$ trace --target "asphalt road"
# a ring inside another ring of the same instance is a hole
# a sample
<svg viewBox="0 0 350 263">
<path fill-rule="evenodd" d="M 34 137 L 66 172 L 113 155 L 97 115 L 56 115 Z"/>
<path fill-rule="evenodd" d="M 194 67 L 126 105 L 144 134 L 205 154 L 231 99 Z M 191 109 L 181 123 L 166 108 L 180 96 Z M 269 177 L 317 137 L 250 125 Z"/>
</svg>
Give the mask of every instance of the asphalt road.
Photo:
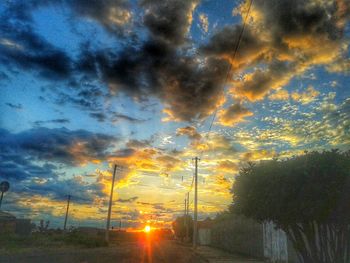
<svg viewBox="0 0 350 263">
<path fill-rule="evenodd" d="M 0 263 L 113 263 L 163 263 L 167 262 L 172 263 L 198 263 L 202 262 L 192 251 L 190 248 L 179 244 L 174 241 L 164 240 L 145 240 L 144 241 L 114 244 L 109 247 L 104 248 L 84 249 L 63 248 L 40 250 L 41 249 L 35 250 L 22 251 L 21 253 L 2 253 L 0 256 Z"/>
</svg>

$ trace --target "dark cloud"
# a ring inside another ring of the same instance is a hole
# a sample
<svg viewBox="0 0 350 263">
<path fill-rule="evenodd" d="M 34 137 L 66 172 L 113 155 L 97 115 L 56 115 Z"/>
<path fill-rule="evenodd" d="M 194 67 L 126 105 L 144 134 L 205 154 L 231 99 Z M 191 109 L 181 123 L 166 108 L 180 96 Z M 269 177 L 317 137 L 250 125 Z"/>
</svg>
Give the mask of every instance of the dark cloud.
<svg viewBox="0 0 350 263">
<path fill-rule="evenodd" d="M 4 52 L 2 56 L 3 62 L 7 62 L 23 69 L 37 70 L 40 74 L 48 78 L 68 78 L 70 73 L 74 72 L 95 78 L 101 78 L 113 92 L 123 92 L 137 99 L 144 99 L 154 95 L 165 102 L 165 111 L 171 120 L 181 120 L 190 121 L 196 118 L 203 118 L 209 115 L 222 101 L 223 94 L 222 89 L 224 75 L 228 65 L 224 61 L 213 58 L 208 59 L 185 54 L 189 53 L 183 45 L 192 21 L 192 13 L 198 1 L 154 1 L 145 0 L 139 3 L 145 12 L 143 19 L 143 24 L 150 34 L 145 40 L 139 40 L 118 51 L 104 50 L 82 50 L 80 58 L 76 63 L 63 52 L 35 34 L 29 22 L 29 11 L 22 14 L 17 14 L 17 18 L 26 21 L 25 25 L 21 24 L 17 27 L 10 21 L 6 19 L 6 38 L 10 39 L 13 46 L 1 46 Z M 125 1 L 91 1 L 87 4 L 77 0 L 67 3 L 75 13 L 92 18 L 99 21 L 107 27 L 113 23 L 110 13 L 128 6 Z M 57 102 L 63 104 L 68 102 L 90 111 L 90 116 L 94 117 L 103 122 L 105 117 L 100 110 L 94 112 L 100 105 L 86 93 L 82 92 L 76 96 L 60 91 Z M 115 120 L 125 120 L 133 122 L 143 121 L 132 117 L 119 114 L 115 116 Z M 25 5 L 29 10 L 48 3 L 53 4 L 49 1 L 38 1 Z M 12 8 L 12 13 L 16 10 Z"/>
<path fill-rule="evenodd" d="M 65 2 L 71 8 L 73 12 L 79 16 L 86 17 L 94 20 L 98 22 L 104 26 L 107 30 L 113 33 L 121 34 L 124 25 L 129 23 L 132 18 L 132 14 L 130 10 L 130 5 L 128 1 L 124 0 L 106 0 L 102 1 L 98 0 L 92 0 L 88 1 L 82 0 L 66 0 L 61 2 Z"/>
<path fill-rule="evenodd" d="M 176 131 L 176 135 L 179 136 L 185 135 L 189 137 L 188 138 L 192 140 L 197 141 L 201 140 L 202 136 L 198 132 L 195 127 L 191 126 L 185 126 L 187 127 L 178 128 Z"/>
<path fill-rule="evenodd" d="M 117 113 L 110 113 L 103 110 L 101 98 L 107 95 L 101 82 L 107 85 L 111 94 L 123 93 L 141 102 L 145 102 L 150 96 L 160 99 L 164 105 L 164 113 L 168 115 L 164 120 L 188 121 L 205 118 L 224 102 L 224 87 L 230 63 L 237 72 L 250 72 L 241 80 L 233 84 L 232 92 L 239 96 L 254 100 L 261 99 L 273 89 L 286 85 L 295 76 L 303 73 L 314 65 L 326 65 L 339 58 L 343 46 L 340 41 L 343 37 L 349 8 L 348 1 L 338 0 L 323 4 L 300 0 L 274 0 L 254 2 L 248 23 L 246 27 L 236 56 L 233 61 L 233 56 L 242 25 L 226 26 L 215 33 L 208 43 L 198 49 L 199 53 L 193 52 L 194 48 L 187 35 L 192 23 L 192 14 L 199 0 L 140 0 L 138 7 L 144 9 L 137 18 L 137 32 L 141 37 L 112 35 L 123 43 L 116 48 L 100 49 L 87 44 L 81 46 L 80 54 L 74 59 L 35 33 L 31 23 L 31 12 L 40 6 L 61 4 L 69 7 L 75 17 L 86 17 L 100 23 L 110 32 L 119 33 L 131 20 L 132 14 L 131 5 L 125 0 L 88 1 L 78 0 L 44 1 L 37 0 L 24 3 L 10 4 L 2 18 L 3 37 L 0 44 L 0 61 L 4 64 L 26 70 L 32 70 L 49 79 L 63 79 L 71 86 L 69 92 L 58 89 L 57 104 L 71 103 L 88 112 L 90 116 L 101 122 L 108 120 L 115 121 L 125 120 L 135 123 L 144 121 L 137 118 Z M 238 14 L 244 17 L 247 1 L 238 7 Z M 87 87 L 80 83 L 97 81 L 99 85 Z M 86 81 L 74 80 L 72 74 L 75 78 L 82 77 Z M 227 82 L 232 81 L 230 74 Z"/>
<path fill-rule="evenodd" d="M 26 183 L 25 193 L 41 195 L 42 196 L 48 197 L 53 200 L 58 200 L 62 201 L 67 199 L 67 195 L 70 194 L 71 196 L 71 202 L 78 203 L 84 203 L 91 204 L 96 197 L 104 197 L 105 195 L 102 190 L 102 185 L 96 184 L 92 184 L 84 182 L 76 178 L 61 180 L 57 179 L 50 179 L 42 183 L 37 183 L 33 182 L 29 183 Z"/>
<path fill-rule="evenodd" d="M 48 87 L 44 90 L 47 94 L 46 98 L 42 98 L 42 99 L 51 101 L 56 104 L 60 106 L 71 105 L 85 112 L 92 118 L 100 122 L 105 122 L 107 121 L 112 122 L 114 113 L 104 107 L 103 102 L 107 95 L 100 86 L 99 88 L 93 85 L 80 84 L 75 87 L 69 90 L 65 90 L 60 87 Z M 50 96 L 52 91 L 56 94 L 54 97 Z"/>
<path fill-rule="evenodd" d="M 57 97 L 55 101 L 53 101 L 57 104 L 62 106 L 67 104 L 68 103 L 69 103 L 84 111 L 90 111 L 101 110 L 102 106 L 99 100 L 101 98 L 93 98 L 95 97 L 86 98 L 72 94 L 65 93 L 61 92 L 59 92 Z M 96 117 L 93 114 L 92 117 Z"/>
<path fill-rule="evenodd" d="M 12 0 L 7 2 L 5 11 L 7 16 L 10 16 L 15 19 L 24 22 L 33 22 L 33 17 L 32 13 L 39 8 L 45 7 L 56 6 L 67 7 L 71 9 L 72 13 L 72 18 L 79 18 L 81 17 L 91 19 L 99 23 L 106 28 L 109 32 L 120 34 L 123 26 L 131 20 L 132 14 L 129 9 L 130 5 L 128 1 L 124 0 L 105 0 L 101 1 L 97 0 L 91 0 L 87 2 L 83 0 L 30 0 L 26 1 Z"/>
<path fill-rule="evenodd" d="M 33 163 L 30 157 L 25 157 L 25 158 L 18 154 L 7 154 L 1 153 L 0 156 L 1 163 L 0 164 L 0 178 L 12 181 L 20 181 L 27 180 L 34 177 L 41 178 L 53 178 L 57 176 L 54 170 L 55 167 L 45 164 L 41 166 Z"/>
<path fill-rule="evenodd" d="M 291 1 L 287 0 L 270 0 L 265 2 L 257 1 L 254 5 L 256 9 L 258 9 L 261 14 L 263 14 L 262 19 L 263 26 L 271 32 L 274 41 L 281 43 L 283 40 L 283 36 L 291 36 L 311 34 L 327 34 L 330 39 L 340 39 L 343 35 L 343 25 L 338 24 L 348 15 L 341 9 L 349 9 L 349 1 L 347 0 L 331 1 L 327 3 L 319 4 L 312 2 L 314 1 L 296 0 Z"/>
<path fill-rule="evenodd" d="M 219 123 L 222 125 L 227 126 L 232 126 L 240 122 L 241 122 L 245 121 L 245 117 L 248 117 L 253 115 L 253 114 L 249 109 L 245 108 L 242 104 L 238 103 L 236 103 L 225 109 L 219 111 L 218 114 Z"/>
<path fill-rule="evenodd" d="M 65 128 L 56 129 L 40 128 L 30 129 L 16 134 L 12 134 L 4 130 L 0 139 L 0 147 L 1 145 L 3 155 L 19 154 L 30 157 L 31 159 L 41 161 L 48 161 L 66 164 L 67 165 L 76 165 L 97 159 L 98 160 L 105 159 L 108 154 L 108 149 L 116 139 L 115 137 L 97 133 L 93 133 L 83 130 L 71 131 Z"/>
<path fill-rule="evenodd" d="M 61 118 L 59 119 L 55 119 L 43 121 L 35 121 L 34 124 L 36 126 L 41 126 L 45 124 L 65 124 L 70 123 L 70 120 L 69 119 Z"/>
<path fill-rule="evenodd" d="M 29 176 L 26 174 L 24 178 L 5 177 L 0 175 L 1 180 L 5 179 L 9 181 L 11 186 L 11 192 L 18 196 L 14 201 L 11 196 L 8 202 L 15 204 L 18 199 L 21 198 L 31 199 L 36 196 L 46 197 L 50 200 L 63 201 L 67 200 L 67 195 L 71 195 L 71 203 L 90 204 L 97 198 L 103 198 L 107 196 L 103 191 L 103 185 L 96 183 L 92 183 L 84 182 L 80 176 L 67 179 L 60 179 L 56 176 L 48 177 L 52 174 L 47 174 L 47 176 Z M 49 165 L 41 167 L 40 172 L 44 173 L 45 172 L 50 171 Z M 17 206 L 14 210 L 18 211 Z"/>
<path fill-rule="evenodd" d="M 143 141 L 132 139 L 131 139 L 126 143 L 126 147 L 131 148 L 145 148 L 150 146 L 151 145 L 151 141 L 147 140 L 141 140 Z"/>
<path fill-rule="evenodd" d="M 289 82 L 291 78 L 295 76 L 298 72 L 297 64 L 289 62 L 284 62 L 277 60 L 272 60 L 268 65 L 266 69 L 257 69 L 253 72 L 244 76 L 243 81 L 237 82 L 234 89 L 237 95 L 242 95 L 248 99 L 252 101 L 258 100 L 263 98 L 270 90 L 279 88 L 285 85 Z"/>
<path fill-rule="evenodd" d="M 135 202 L 138 198 L 137 196 L 133 197 L 127 199 L 123 199 L 119 198 L 117 201 L 117 202 L 126 203 L 131 203 Z"/>
<path fill-rule="evenodd" d="M 238 40 L 240 35 L 242 31 L 242 25 L 236 25 L 234 26 L 226 26 L 213 35 L 210 40 L 209 43 L 201 47 L 200 51 L 207 55 L 212 56 L 216 56 L 224 58 L 230 60 L 233 65 L 233 68 L 236 69 L 247 66 L 253 64 L 262 59 L 263 52 L 266 44 L 261 40 L 251 31 L 249 27 L 245 28 L 244 33 L 241 38 L 240 42 L 238 47 Z"/>
<path fill-rule="evenodd" d="M 74 177 L 70 179 L 62 179 L 61 165 L 77 165 L 87 162 L 105 158 L 108 154 L 108 149 L 112 144 L 116 137 L 101 134 L 88 132 L 83 130 L 71 131 L 64 128 L 59 129 L 37 128 L 13 134 L 5 130 L 0 130 L 0 179 L 8 180 L 13 186 L 13 192 L 33 195 L 34 194 L 45 196 L 57 200 L 61 200 L 65 199 L 67 194 L 73 194 L 72 198 L 75 202 L 84 203 L 91 203 L 96 196 L 104 196 L 103 190 L 104 185 L 98 182 L 92 183 L 83 182 L 83 177 Z"/>
<path fill-rule="evenodd" d="M 145 9 L 144 24 L 152 34 L 155 37 L 160 38 L 174 45 L 183 44 L 186 39 L 186 36 L 189 30 L 189 28 L 192 22 L 192 13 L 195 7 L 199 2 L 199 0 L 141 0 L 141 6 Z"/>
<path fill-rule="evenodd" d="M 146 121 L 146 120 L 135 118 L 127 115 L 114 112 L 112 114 L 112 122 L 125 121 L 127 121 L 133 123 L 141 123 Z"/>
<path fill-rule="evenodd" d="M 104 122 L 107 118 L 106 114 L 105 114 L 102 112 L 93 112 L 89 114 L 89 116 L 95 119 L 100 122 Z"/>
<path fill-rule="evenodd" d="M 125 121 L 132 123 L 141 123 L 146 121 L 147 120 L 139 119 L 123 114 L 117 113 L 118 112 L 108 111 L 104 112 L 100 111 L 102 112 L 92 112 L 88 115 L 91 117 L 95 119 L 100 122 L 104 122 L 108 120 L 111 122 L 116 123 L 116 122 Z"/>
<path fill-rule="evenodd" d="M 87 56 L 81 57 L 82 61 L 89 59 L 94 60 L 88 63 L 95 66 L 95 72 L 101 72 L 103 78 L 108 84 L 111 90 L 118 92 L 124 92 L 135 98 L 148 98 L 150 95 L 159 97 L 164 102 L 166 107 L 165 111 L 172 120 L 183 120 L 188 121 L 198 118 L 203 118 L 207 116 L 222 102 L 224 77 L 229 65 L 224 61 L 212 58 L 208 59 L 192 57 L 179 54 L 178 50 L 172 46 L 160 40 L 151 39 L 141 44 L 140 48 L 128 48 L 116 54 L 105 52 L 91 53 Z"/>
<path fill-rule="evenodd" d="M 5 104 L 11 108 L 19 110 L 23 108 L 22 104 L 18 103 L 19 104 L 6 103 Z"/>
<path fill-rule="evenodd" d="M 135 150 L 131 148 L 123 148 L 125 149 L 118 150 L 115 152 L 113 156 L 115 157 L 119 157 L 123 158 L 132 156 L 135 152 Z"/>
<path fill-rule="evenodd" d="M 69 7 L 72 11 L 73 17 L 86 17 L 94 20 L 100 23 L 110 32 L 120 33 L 124 24 L 128 22 L 131 18 L 128 1 L 120 0 L 109 0 L 103 1 L 93 0 L 88 2 L 80 0 L 60 0 L 56 1 L 50 0 L 40 0 L 18 1 L 7 1 L 0 16 L 1 22 L 2 34 L 0 40 L 0 62 L 8 67 L 15 67 L 22 70 L 29 70 L 49 80 L 55 80 L 70 81 L 74 76 L 73 72 L 79 74 L 76 69 L 74 59 L 69 56 L 66 52 L 50 43 L 34 31 L 33 12 L 42 7 L 55 6 L 53 7 L 62 6 Z M 74 102 L 83 104 L 85 102 L 80 100 Z"/>
<path fill-rule="evenodd" d="M 72 69 L 72 61 L 66 53 L 48 42 L 42 37 L 34 32 L 34 30 L 30 24 L 25 24 L 13 20 L 12 17 L 8 17 L 4 16 L 0 16 L 1 20 L 0 25 L 2 29 L 2 34 L 0 42 L 0 60 L 3 65 L 7 65 L 7 67 L 14 66 L 17 68 L 24 70 L 29 70 L 40 73 L 39 75 L 50 80 L 63 79 L 69 77 Z"/>
<path fill-rule="evenodd" d="M 189 27 L 192 22 L 192 13 L 197 1 L 169 1 L 142 1 L 140 5 L 145 9 L 144 25 L 151 35 L 145 40 L 137 41 L 117 52 L 109 50 L 92 50 L 88 48 L 83 50 L 78 64 L 80 69 L 93 76 L 101 76 L 112 91 L 125 93 L 140 100 L 153 96 L 160 98 L 164 102 L 169 119 L 190 121 L 196 118 L 203 118 L 209 115 L 222 102 L 224 77 L 228 66 L 226 62 L 220 59 L 191 56 L 184 45 Z"/>
<path fill-rule="evenodd" d="M 202 52 L 210 56 L 219 56 L 231 62 L 233 68 L 242 71 L 251 70 L 241 81 L 236 82 L 232 89 L 236 96 L 241 96 L 253 100 L 261 99 L 272 90 L 287 85 L 294 76 L 300 75 L 313 66 L 326 66 L 339 59 L 343 52 L 342 43 L 346 22 L 349 17 L 346 13 L 349 9 L 348 0 L 330 1 L 326 3 L 300 0 L 270 0 L 253 2 L 251 13 L 234 60 L 233 59 L 238 38 L 242 25 L 227 26 L 219 30 L 213 35 L 208 44 L 201 48 Z M 237 13 L 241 15 L 243 19 L 246 13 L 247 1 L 237 8 Z"/>
</svg>

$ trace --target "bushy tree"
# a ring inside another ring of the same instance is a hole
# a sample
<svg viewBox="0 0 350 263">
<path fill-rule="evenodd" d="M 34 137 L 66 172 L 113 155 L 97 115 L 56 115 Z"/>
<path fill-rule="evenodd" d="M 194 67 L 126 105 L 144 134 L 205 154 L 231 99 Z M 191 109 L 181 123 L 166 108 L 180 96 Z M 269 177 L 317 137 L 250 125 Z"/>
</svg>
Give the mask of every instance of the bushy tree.
<svg viewBox="0 0 350 263">
<path fill-rule="evenodd" d="M 305 263 L 350 263 L 350 152 L 340 152 L 334 149 L 333 151 L 315 152 L 306 153 L 303 155 L 284 160 L 275 160 L 263 162 L 255 165 L 251 164 L 241 170 L 232 188 L 233 198 L 232 211 L 257 220 L 261 222 L 271 221 L 286 232 L 288 237 L 292 242 L 300 257 Z"/>
</svg>

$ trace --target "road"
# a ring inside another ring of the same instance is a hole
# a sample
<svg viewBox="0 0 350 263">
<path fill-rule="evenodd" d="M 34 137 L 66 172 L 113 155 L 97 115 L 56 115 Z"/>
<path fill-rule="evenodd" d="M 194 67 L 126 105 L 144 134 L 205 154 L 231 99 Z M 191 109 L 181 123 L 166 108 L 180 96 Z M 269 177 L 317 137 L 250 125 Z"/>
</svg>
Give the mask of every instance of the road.
<svg viewBox="0 0 350 263">
<path fill-rule="evenodd" d="M 11 253 L 0 255 L 0 263 L 113 263 L 166 263 L 166 262 L 173 263 L 198 263 L 203 262 L 192 252 L 191 248 L 179 244 L 174 241 L 166 240 L 144 240 L 144 242 L 133 242 L 114 244 L 105 248 L 83 249 L 63 248 L 40 250 L 41 249 L 35 250 L 23 251 L 20 253 Z"/>
</svg>

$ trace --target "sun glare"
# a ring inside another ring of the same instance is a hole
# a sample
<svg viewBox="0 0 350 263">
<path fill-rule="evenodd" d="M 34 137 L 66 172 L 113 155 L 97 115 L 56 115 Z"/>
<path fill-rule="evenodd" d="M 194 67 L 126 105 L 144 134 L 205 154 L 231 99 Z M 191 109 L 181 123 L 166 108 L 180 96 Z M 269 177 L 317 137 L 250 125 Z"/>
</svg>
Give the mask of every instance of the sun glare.
<svg viewBox="0 0 350 263">
<path fill-rule="evenodd" d="M 149 225 L 145 226 L 144 231 L 144 232 L 149 233 L 151 230 L 151 228 Z"/>
</svg>

